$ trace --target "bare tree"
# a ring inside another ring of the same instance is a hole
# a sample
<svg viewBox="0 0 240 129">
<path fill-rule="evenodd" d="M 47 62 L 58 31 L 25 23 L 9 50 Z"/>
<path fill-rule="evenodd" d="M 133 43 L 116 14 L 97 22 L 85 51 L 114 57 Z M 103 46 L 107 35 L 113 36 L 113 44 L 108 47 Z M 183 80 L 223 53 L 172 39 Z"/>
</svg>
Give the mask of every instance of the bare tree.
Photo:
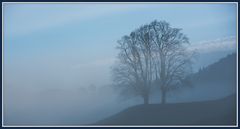
<svg viewBox="0 0 240 129">
<path fill-rule="evenodd" d="M 174 28 L 170 27 L 169 23 L 168 23 L 164 21 L 157 22 L 159 21 L 154 21 L 148 26 L 150 26 L 152 33 L 153 34 L 152 39 L 154 46 L 154 52 L 155 56 L 154 60 L 155 64 L 155 70 L 156 74 L 155 75 L 156 83 L 159 87 L 161 92 L 161 102 L 164 103 L 166 102 L 166 95 L 168 91 L 178 88 L 180 86 L 189 86 L 189 81 L 187 80 L 187 76 L 191 70 L 191 65 L 192 61 L 191 60 L 194 54 L 194 52 L 186 51 L 186 47 L 189 43 L 187 36 L 183 34 L 179 28 Z"/>
<path fill-rule="evenodd" d="M 192 53 L 186 51 L 186 44 L 189 44 L 188 39 L 182 32 L 181 34 L 181 29 L 176 28 L 172 28 L 167 22 L 163 21 L 153 21 L 152 23 L 142 26 L 134 31 L 128 36 L 123 36 L 121 40 L 118 41 L 118 48 L 120 52 L 118 56 L 119 61 L 117 65 L 113 69 L 113 74 L 115 85 L 123 87 L 125 93 L 129 93 L 141 96 L 144 100 L 144 104 L 148 104 L 149 100 L 150 90 L 154 84 L 159 86 L 161 93 L 161 102 L 164 103 L 166 102 L 166 93 L 171 90 L 183 85 L 186 85 L 186 77 L 191 67 L 191 59 Z"/>
</svg>

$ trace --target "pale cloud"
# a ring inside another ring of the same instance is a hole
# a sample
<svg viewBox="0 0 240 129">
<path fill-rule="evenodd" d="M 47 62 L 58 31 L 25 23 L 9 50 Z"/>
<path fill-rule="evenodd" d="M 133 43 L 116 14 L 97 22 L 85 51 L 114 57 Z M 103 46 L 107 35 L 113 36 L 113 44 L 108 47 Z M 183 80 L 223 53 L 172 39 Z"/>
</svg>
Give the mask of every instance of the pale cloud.
<svg viewBox="0 0 240 129">
<path fill-rule="evenodd" d="M 189 48 L 189 50 L 195 50 L 201 53 L 208 53 L 218 51 L 228 51 L 230 50 L 235 51 L 237 47 L 236 37 L 232 36 L 228 37 L 220 38 L 214 40 L 204 41 L 203 41 L 196 43 L 192 43 Z"/>
</svg>

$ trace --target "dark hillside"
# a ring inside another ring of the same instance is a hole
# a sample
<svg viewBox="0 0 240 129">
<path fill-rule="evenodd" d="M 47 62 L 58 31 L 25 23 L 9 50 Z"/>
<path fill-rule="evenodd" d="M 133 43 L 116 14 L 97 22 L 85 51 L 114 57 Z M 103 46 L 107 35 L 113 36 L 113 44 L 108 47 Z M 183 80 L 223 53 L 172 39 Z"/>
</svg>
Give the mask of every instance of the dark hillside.
<svg viewBox="0 0 240 129">
<path fill-rule="evenodd" d="M 141 105 L 135 106 L 127 109 L 113 116 L 101 121 L 97 122 L 96 125 L 236 125 L 236 95 L 232 95 L 225 98 L 219 100 L 211 101 L 199 102 L 185 103 L 167 104 L 163 105 L 159 104 Z"/>
</svg>

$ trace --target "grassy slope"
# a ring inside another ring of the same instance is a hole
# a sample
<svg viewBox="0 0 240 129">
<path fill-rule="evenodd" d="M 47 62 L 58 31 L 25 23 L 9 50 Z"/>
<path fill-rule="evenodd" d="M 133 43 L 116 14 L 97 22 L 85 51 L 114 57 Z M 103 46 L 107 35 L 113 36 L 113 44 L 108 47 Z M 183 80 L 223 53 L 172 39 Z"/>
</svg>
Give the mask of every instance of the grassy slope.
<svg viewBox="0 0 240 129">
<path fill-rule="evenodd" d="M 236 96 L 232 95 L 222 99 L 213 101 L 212 101 L 185 103 L 167 104 L 163 105 L 159 104 L 141 105 L 131 107 L 113 116 L 101 121 L 97 122 L 96 125 L 234 125 L 236 122 Z"/>
</svg>

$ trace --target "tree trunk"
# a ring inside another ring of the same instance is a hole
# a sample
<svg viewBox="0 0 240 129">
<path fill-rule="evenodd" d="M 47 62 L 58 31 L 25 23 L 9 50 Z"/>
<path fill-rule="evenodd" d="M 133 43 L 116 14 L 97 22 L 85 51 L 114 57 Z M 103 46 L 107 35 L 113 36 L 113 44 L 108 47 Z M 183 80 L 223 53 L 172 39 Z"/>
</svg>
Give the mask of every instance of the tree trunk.
<svg viewBox="0 0 240 129">
<path fill-rule="evenodd" d="M 161 103 L 164 104 L 166 103 L 166 90 L 162 89 L 161 92 Z"/>
<path fill-rule="evenodd" d="M 149 104 L 149 97 L 150 96 L 146 95 L 142 98 L 144 99 L 144 104 L 146 104 L 144 105 Z"/>
</svg>

